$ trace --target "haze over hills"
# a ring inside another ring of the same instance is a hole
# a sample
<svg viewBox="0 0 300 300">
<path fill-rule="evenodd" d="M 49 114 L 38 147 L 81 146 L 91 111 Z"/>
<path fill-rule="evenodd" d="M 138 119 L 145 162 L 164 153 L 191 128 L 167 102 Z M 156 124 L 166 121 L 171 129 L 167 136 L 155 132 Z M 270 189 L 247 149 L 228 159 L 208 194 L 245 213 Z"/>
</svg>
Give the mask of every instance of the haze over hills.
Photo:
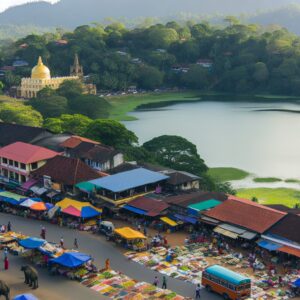
<svg viewBox="0 0 300 300">
<path fill-rule="evenodd" d="M 63 0 L 53 5 L 47 2 L 35 2 L 9 8 L 4 12 L 0 14 L 0 24 L 33 25 L 47 27 L 59 26 L 63 27 L 72 28 L 84 24 L 88 24 L 92 22 L 100 22 L 107 18 L 119 18 L 134 19 L 144 17 L 170 18 L 180 14 L 203 15 L 225 15 L 254 14 L 260 11 L 266 11 L 272 9 L 278 9 L 289 4 L 294 3 L 300 4 L 300 0 L 233 0 L 130 0 Z M 280 19 L 272 18 L 272 11 L 268 17 L 271 23 L 277 22 L 284 26 Z M 282 16 L 284 19 L 284 11 Z"/>
</svg>

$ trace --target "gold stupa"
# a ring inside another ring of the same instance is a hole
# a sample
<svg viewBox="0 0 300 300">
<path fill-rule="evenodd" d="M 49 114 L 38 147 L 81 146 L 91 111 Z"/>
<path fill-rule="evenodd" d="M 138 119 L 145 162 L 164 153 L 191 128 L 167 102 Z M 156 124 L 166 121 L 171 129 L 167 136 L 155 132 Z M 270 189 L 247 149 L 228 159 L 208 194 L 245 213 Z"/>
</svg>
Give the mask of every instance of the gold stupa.
<svg viewBox="0 0 300 300">
<path fill-rule="evenodd" d="M 50 71 L 48 67 L 44 65 L 41 56 L 40 58 L 39 56 L 37 65 L 32 69 L 31 76 L 32 79 L 51 79 L 51 76 Z"/>
</svg>

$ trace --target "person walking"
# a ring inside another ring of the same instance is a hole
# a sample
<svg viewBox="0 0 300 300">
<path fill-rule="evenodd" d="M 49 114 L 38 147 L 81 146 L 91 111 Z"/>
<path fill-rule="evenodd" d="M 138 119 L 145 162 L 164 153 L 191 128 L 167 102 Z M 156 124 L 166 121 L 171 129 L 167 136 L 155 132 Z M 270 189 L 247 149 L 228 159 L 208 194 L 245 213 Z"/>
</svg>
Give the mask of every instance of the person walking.
<svg viewBox="0 0 300 300">
<path fill-rule="evenodd" d="M 9 248 L 5 247 L 4 252 L 4 261 L 8 256 L 8 249 Z"/>
<path fill-rule="evenodd" d="M 76 249 L 80 248 L 78 246 L 78 241 L 76 237 L 74 240 L 74 248 Z"/>
<path fill-rule="evenodd" d="M 196 288 L 196 295 L 195 299 L 200 299 L 200 292 L 201 288 L 199 283 Z"/>
<path fill-rule="evenodd" d="M 44 226 L 42 226 L 41 231 L 41 235 L 40 233 L 41 238 L 45 240 L 46 238 L 46 230 Z"/>
<path fill-rule="evenodd" d="M 9 266 L 9 264 L 8 257 L 5 257 L 4 262 L 4 269 L 7 270 L 8 270 Z"/>
<path fill-rule="evenodd" d="M 63 250 L 64 248 L 64 241 L 63 237 L 61 237 L 60 242 L 60 246 Z"/>
<path fill-rule="evenodd" d="M 166 276 L 163 276 L 162 289 L 167 289 L 167 281 Z"/>
<path fill-rule="evenodd" d="M 158 286 L 159 282 L 159 280 L 157 276 L 156 275 L 154 281 L 153 285 L 156 287 Z"/>
<path fill-rule="evenodd" d="M 12 227 L 11 224 L 10 220 L 7 225 L 7 232 L 10 232 Z"/>
</svg>

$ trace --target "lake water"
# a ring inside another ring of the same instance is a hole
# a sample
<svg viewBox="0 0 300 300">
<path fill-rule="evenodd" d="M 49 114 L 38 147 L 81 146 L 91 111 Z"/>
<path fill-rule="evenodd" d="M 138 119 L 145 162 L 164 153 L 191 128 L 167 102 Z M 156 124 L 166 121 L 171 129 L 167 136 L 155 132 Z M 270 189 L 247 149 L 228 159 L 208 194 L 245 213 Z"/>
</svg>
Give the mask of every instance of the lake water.
<svg viewBox="0 0 300 300">
<path fill-rule="evenodd" d="M 203 101 L 190 103 L 181 103 L 160 108 L 129 113 L 139 119 L 135 121 L 124 122 L 127 128 L 135 132 L 142 143 L 154 137 L 165 134 L 183 136 L 196 144 L 199 153 L 210 167 L 237 167 L 261 176 L 275 176 L 283 178 L 300 178 L 300 113 L 276 111 L 258 111 L 268 109 L 300 110 L 300 105 L 291 103 L 224 102 Z"/>
</svg>

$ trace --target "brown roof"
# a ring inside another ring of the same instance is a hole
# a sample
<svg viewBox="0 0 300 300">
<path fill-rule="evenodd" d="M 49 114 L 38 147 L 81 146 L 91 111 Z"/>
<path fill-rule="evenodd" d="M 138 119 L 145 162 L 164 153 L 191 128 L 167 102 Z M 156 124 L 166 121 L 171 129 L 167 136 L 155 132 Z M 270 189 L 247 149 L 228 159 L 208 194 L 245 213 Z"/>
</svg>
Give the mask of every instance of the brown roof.
<svg viewBox="0 0 300 300">
<path fill-rule="evenodd" d="M 57 156 L 48 161 L 45 165 L 33 172 L 32 171 L 32 175 L 36 178 L 40 178 L 45 175 L 51 177 L 53 181 L 64 184 L 69 185 L 74 185 L 81 182 L 87 181 L 101 177 L 101 174 L 94 170 L 78 159 L 70 158 L 62 156 Z"/>
<path fill-rule="evenodd" d="M 170 206 L 164 202 L 164 201 L 146 197 L 140 197 L 138 198 L 137 198 L 128 203 L 128 205 L 144 210 L 148 212 L 147 215 L 153 217 L 158 215 L 163 211 L 165 210 Z"/>
<path fill-rule="evenodd" d="M 166 174 L 170 177 L 169 178 L 167 181 L 168 184 L 173 185 L 180 185 L 186 183 L 195 181 L 201 179 L 197 176 L 186 172 L 179 171 L 177 171 L 175 172 Z"/>
<path fill-rule="evenodd" d="M 249 200 L 241 199 L 231 196 L 230 196 L 227 201 L 208 211 L 203 213 L 205 215 L 212 218 L 225 222 L 243 227 L 254 231 L 259 233 L 263 233 L 276 223 L 286 215 L 286 213 L 258 204 Z"/>
<path fill-rule="evenodd" d="M 69 148 L 72 149 L 76 147 L 82 143 L 82 142 L 86 142 L 92 144 L 98 144 L 100 143 L 83 137 L 77 136 L 73 135 L 75 136 L 72 136 L 61 144 L 61 147 L 65 148 Z"/>
<path fill-rule="evenodd" d="M 179 195 L 173 196 L 172 196 L 165 198 L 164 201 L 171 205 L 175 205 L 183 207 L 186 207 L 192 204 L 193 204 L 205 201 L 212 199 L 218 200 L 223 202 L 227 199 L 227 195 L 223 193 L 213 192 L 201 191 L 197 191 L 199 192 L 185 193 Z"/>
<path fill-rule="evenodd" d="M 266 205 L 266 206 L 274 209 L 279 210 L 283 212 L 292 213 L 290 214 L 300 215 L 300 208 L 290 208 L 284 205 L 276 204 L 272 205 Z"/>
<path fill-rule="evenodd" d="M 300 227 L 300 216 L 293 214 L 288 214 L 272 227 L 267 232 L 267 234 L 270 234 L 285 238 L 291 241 L 296 242 L 300 244 L 300 231 L 299 233 Z"/>
</svg>

